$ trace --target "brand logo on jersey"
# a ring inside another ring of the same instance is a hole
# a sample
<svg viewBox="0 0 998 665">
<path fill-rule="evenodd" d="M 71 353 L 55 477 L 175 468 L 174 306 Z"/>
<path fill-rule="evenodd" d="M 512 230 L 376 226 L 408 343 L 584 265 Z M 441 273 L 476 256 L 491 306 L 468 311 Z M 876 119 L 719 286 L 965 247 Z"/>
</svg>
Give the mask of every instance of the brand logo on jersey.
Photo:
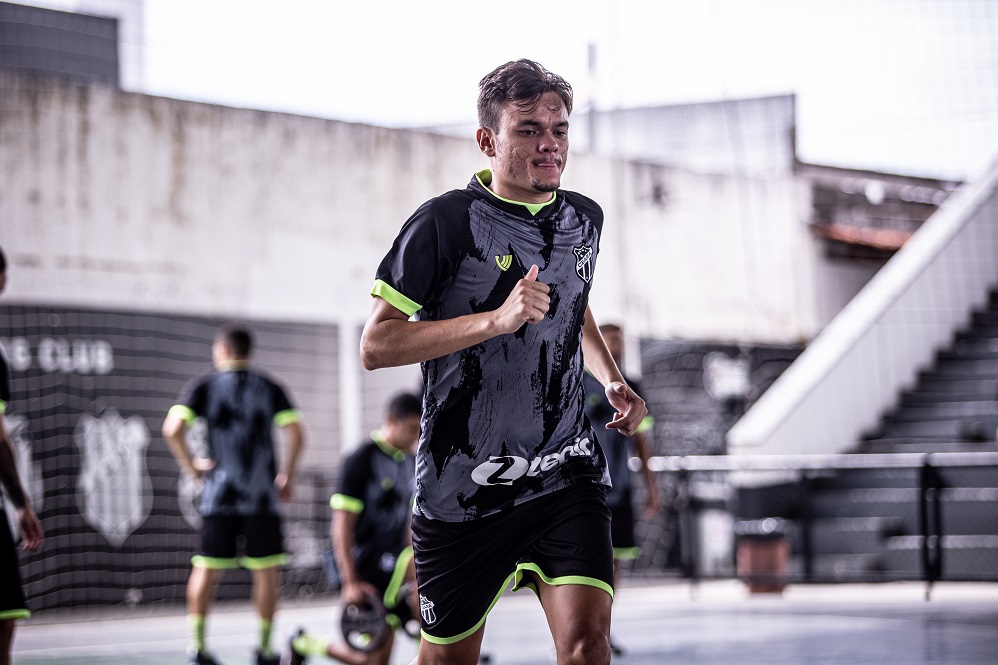
<svg viewBox="0 0 998 665">
<path fill-rule="evenodd" d="M 509 269 L 512 263 L 512 255 L 504 255 L 502 256 L 496 255 L 495 258 L 496 263 L 500 269 L 504 272 Z"/>
<path fill-rule="evenodd" d="M 126 539 L 149 516 L 152 500 L 151 481 L 147 472 L 145 452 L 151 437 L 144 420 L 136 415 L 124 420 L 114 409 L 108 409 L 99 419 L 86 414 L 81 417 L 75 432 L 75 440 L 82 457 L 77 498 L 82 516 L 115 547 L 120 547 Z"/>
<path fill-rule="evenodd" d="M 528 463 L 527 459 L 517 456 L 491 456 L 488 461 L 481 464 L 472 471 L 471 477 L 477 484 L 486 486 L 497 485 L 512 485 L 514 481 L 524 476 L 531 477 L 537 476 L 541 471 L 549 471 L 564 463 L 570 457 L 587 457 L 592 455 L 589 438 L 577 438 L 574 442 L 564 447 L 558 452 L 536 457 Z"/>
<path fill-rule="evenodd" d="M 419 596 L 421 616 L 426 623 L 430 625 L 436 622 L 437 618 L 434 609 L 434 603 L 421 594 Z"/>
<path fill-rule="evenodd" d="M 583 245 L 572 248 L 577 258 L 576 265 L 576 271 L 580 278 L 587 283 L 592 279 L 593 269 L 592 261 L 593 251 L 591 245 Z"/>
</svg>

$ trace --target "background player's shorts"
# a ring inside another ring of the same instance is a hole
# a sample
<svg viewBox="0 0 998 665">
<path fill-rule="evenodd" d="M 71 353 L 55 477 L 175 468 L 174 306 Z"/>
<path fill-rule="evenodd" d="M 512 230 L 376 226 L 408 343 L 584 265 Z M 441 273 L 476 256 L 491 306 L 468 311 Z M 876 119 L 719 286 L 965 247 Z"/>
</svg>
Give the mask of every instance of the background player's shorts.
<svg viewBox="0 0 998 665">
<path fill-rule="evenodd" d="M 406 547 L 397 552 L 387 551 L 364 558 L 356 563 L 358 579 L 373 585 L 382 596 L 382 601 L 388 614 L 388 622 L 397 628 L 404 625 L 414 617 L 406 598 L 402 593 L 406 574 L 413 555 L 411 547 Z"/>
<path fill-rule="evenodd" d="M 611 518 L 611 540 L 615 559 L 635 559 L 641 553 L 636 543 L 634 526 L 635 522 L 633 504 L 629 493 L 620 504 L 609 507 Z"/>
<path fill-rule="evenodd" d="M 21 619 L 30 615 L 23 589 L 19 569 L 19 562 L 15 544 L 6 515 L 0 507 L 0 562 L 0 619 L 4 620 Z"/>
<path fill-rule="evenodd" d="M 514 588 L 532 587 L 535 575 L 549 585 L 580 584 L 603 589 L 613 596 L 613 567 L 609 512 L 605 504 L 605 490 L 601 485 L 584 484 L 539 497 L 503 512 L 468 522 L 445 522 L 414 515 L 412 524 L 423 637 L 436 645 L 454 643 L 470 635 L 483 625 L 488 613 L 510 581 L 514 580 Z"/>
<path fill-rule="evenodd" d="M 284 551 L 280 516 L 274 515 L 240 516 L 235 515 L 204 516 L 201 531 L 201 552 L 191 560 L 195 566 L 216 569 L 235 568 L 239 566 L 251 569 L 260 569 L 278 566 L 287 562 L 289 558 Z"/>
</svg>

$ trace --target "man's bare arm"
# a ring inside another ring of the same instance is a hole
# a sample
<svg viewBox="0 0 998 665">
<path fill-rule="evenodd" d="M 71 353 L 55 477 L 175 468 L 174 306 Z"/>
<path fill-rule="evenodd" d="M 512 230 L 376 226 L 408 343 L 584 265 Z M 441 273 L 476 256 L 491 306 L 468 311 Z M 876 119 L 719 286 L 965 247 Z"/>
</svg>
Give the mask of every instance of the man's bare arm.
<svg viewBox="0 0 998 665">
<path fill-rule="evenodd" d="M 643 399 L 628 386 L 607 347 L 590 308 L 586 308 L 582 344 L 585 363 L 594 376 L 604 385 L 607 398 L 617 411 L 613 420 L 605 425 L 607 429 L 618 429 L 626 436 L 633 436 L 641 422 L 647 414 L 647 408 Z"/>
<path fill-rule="evenodd" d="M 535 264 L 517 284 L 504 303 L 497 310 L 437 321 L 409 321 L 408 316 L 380 297 L 376 297 L 361 339 L 361 357 L 363 365 L 367 370 L 418 363 L 462 350 L 502 334 L 515 332 L 525 323 L 540 323 L 550 308 L 549 286 L 537 281 L 538 268 Z"/>
</svg>

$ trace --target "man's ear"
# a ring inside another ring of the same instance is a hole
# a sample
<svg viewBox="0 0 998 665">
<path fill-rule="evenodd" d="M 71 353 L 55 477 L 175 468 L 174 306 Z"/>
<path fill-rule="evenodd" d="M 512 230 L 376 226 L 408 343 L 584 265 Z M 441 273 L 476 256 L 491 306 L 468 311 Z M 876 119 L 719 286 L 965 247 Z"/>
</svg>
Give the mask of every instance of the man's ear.
<svg viewBox="0 0 998 665">
<path fill-rule="evenodd" d="M 487 156 L 491 157 L 495 156 L 496 150 L 495 136 L 491 130 L 481 126 L 476 133 L 476 139 L 481 152 Z"/>
</svg>

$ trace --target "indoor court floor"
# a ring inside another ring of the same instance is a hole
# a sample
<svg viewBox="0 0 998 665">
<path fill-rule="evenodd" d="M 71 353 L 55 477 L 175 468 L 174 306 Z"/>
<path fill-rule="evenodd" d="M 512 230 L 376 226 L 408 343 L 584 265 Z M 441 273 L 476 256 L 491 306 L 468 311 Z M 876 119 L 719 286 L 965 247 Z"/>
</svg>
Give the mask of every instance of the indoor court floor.
<svg viewBox="0 0 998 665">
<path fill-rule="evenodd" d="M 617 590 L 612 635 L 627 651 L 613 663 L 640 665 L 694 664 L 839 665 L 989 665 L 998 662 L 998 584 L 941 583 L 934 586 L 927 602 L 926 585 L 917 583 L 818 586 L 794 585 L 779 595 L 749 594 L 738 581 L 715 581 L 698 583 L 630 581 Z M 39 613 L 19 626 L 14 647 L 14 663 L 21 665 L 184 665 L 187 631 L 183 608 L 172 606 L 155 608 L 86 610 Z M 532 592 L 507 593 L 494 608 L 488 622 L 484 646 L 492 665 L 538 665 L 555 662 L 554 651 L 541 610 Z M 219 604 L 208 623 L 208 644 L 223 665 L 250 665 L 250 650 L 257 623 L 247 603 Z M 334 598 L 284 603 L 277 618 L 275 645 L 286 646 L 287 636 L 299 626 L 334 636 L 339 622 Z M 415 654 L 415 642 L 400 634 L 392 663 L 406 665 Z M 309 659 L 309 665 L 332 661 Z"/>
</svg>

